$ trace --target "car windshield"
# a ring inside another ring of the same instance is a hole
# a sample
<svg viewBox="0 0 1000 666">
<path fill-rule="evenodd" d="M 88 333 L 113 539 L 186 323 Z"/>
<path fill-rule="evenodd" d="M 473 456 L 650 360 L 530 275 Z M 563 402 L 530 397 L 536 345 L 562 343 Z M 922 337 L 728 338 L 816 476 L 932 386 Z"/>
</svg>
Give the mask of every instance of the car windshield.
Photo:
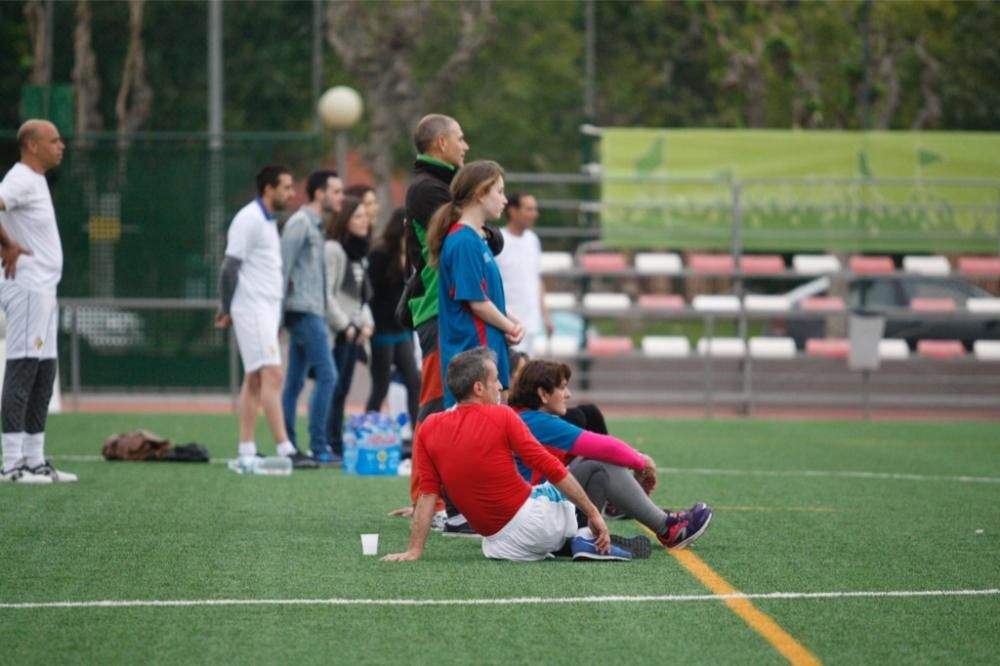
<svg viewBox="0 0 1000 666">
<path fill-rule="evenodd" d="M 895 307 L 903 305 L 896 280 L 855 280 L 850 283 L 848 295 L 848 305 L 852 307 Z"/>
</svg>

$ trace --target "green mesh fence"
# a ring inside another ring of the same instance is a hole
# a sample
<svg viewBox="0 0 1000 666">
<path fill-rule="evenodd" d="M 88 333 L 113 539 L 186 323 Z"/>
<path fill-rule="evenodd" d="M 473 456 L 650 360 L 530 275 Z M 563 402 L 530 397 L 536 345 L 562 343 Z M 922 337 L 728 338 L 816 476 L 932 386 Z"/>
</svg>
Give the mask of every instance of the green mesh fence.
<svg viewBox="0 0 1000 666">
<path fill-rule="evenodd" d="M 321 146 L 315 134 L 300 134 L 227 136 L 220 149 L 214 151 L 205 135 L 137 135 L 124 143 L 112 135 L 73 138 L 68 144 L 63 164 L 49 175 L 65 257 L 63 279 L 58 291 L 61 298 L 215 299 L 218 267 L 224 251 L 226 230 L 235 212 L 255 196 L 254 174 L 263 163 L 283 163 L 301 178 L 318 163 Z M 211 328 L 211 315 L 203 311 L 164 311 L 115 307 L 80 308 L 76 317 L 80 354 L 79 378 L 83 389 L 146 387 L 161 389 L 219 388 L 228 386 L 228 333 Z M 68 387 L 70 372 L 69 334 L 75 324 L 65 309 L 60 324 L 60 353 L 63 387 Z M 14 136 L 5 136 L 0 151 L 4 172 L 18 158 Z"/>
</svg>

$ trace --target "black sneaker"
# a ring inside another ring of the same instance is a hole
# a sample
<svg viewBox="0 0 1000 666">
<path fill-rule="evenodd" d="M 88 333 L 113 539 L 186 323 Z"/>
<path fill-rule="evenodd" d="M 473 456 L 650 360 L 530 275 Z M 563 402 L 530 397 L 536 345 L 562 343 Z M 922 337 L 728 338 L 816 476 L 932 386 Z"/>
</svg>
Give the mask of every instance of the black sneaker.
<svg viewBox="0 0 1000 666">
<path fill-rule="evenodd" d="M 605 520 L 616 520 L 629 519 L 632 517 L 616 508 L 613 503 L 607 502 L 604 512 Z"/>
<path fill-rule="evenodd" d="M 446 521 L 442 532 L 444 536 L 456 537 L 477 538 L 481 537 L 471 526 L 467 521 L 457 525 L 453 525 L 447 522 Z"/>
<path fill-rule="evenodd" d="M 640 535 L 629 537 L 614 534 L 610 534 L 611 544 L 628 551 L 632 554 L 633 559 L 647 559 L 651 556 L 652 548 L 651 542 L 647 537 Z"/>
<path fill-rule="evenodd" d="M 292 455 L 288 456 L 291 460 L 293 469 L 317 469 L 320 467 L 319 463 L 310 457 L 305 455 L 300 451 L 296 450 Z"/>
</svg>

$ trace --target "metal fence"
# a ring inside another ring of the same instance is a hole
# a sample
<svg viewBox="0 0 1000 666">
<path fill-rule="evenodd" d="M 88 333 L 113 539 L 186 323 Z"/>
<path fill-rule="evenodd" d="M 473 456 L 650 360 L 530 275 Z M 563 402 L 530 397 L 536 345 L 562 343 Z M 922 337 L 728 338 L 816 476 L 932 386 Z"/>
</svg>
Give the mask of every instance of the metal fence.
<svg viewBox="0 0 1000 666">
<path fill-rule="evenodd" d="M 614 247 L 728 251 L 736 255 L 744 251 L 796 252 L 817 251 L 906 253 L 963 253 L 996 254 L 1000 251 L 1000 181 L 991 179 L 921 178 L 715 178 L 508 173 L 508 191 L 534 191 L 544 212 L 538 232 L 561 250 L 578 240 L 597 240 Z M 628 189 L 641 187 L 641 194 Z"/>
<path fill-rule="evenodd" d="M 748 354 L 735 359 L 694 353 L 684 358 L 652 358 L 637 352 L 612 356 L 574 355 L 562 358 L 574 366 L 574 386 L 587 398 L 609 404 L 696 405 L 708 415 L 725 407 L 748 413 L 759 407 L 776 407 L 916 408 L 1000 410 L 1000 364 L 966 357 L 947 360 L 932 360 L 914 355 L 903 361 L 885 361 L 876 372 L 852 371 L 845 360 L 813 357 L 802 354 L 783 360 L 758 359 Z M 235 399 L 238 390 L 239 367 L 235 342 L 229 331 L 212 328 L 215 300 L 157 299 L 61 299 L 60 340 L 63 392 L 71 405 L 78 406 L 81 394 L 98 392 L 193 393 L 229 394 Z M 816 313 L 698 313 L 687 311 L 659 316 L 702 322 L 707 339 L 716 336 L 723 323 L 741 317 L 753 319 L 815 317 Z M 953 313 L 951 317 L 980 319 L 996 315 Z M 831 318 L 847 318 L 847 313 L 822 315 Z"/>
<path fill-rule="evenodd" d="M 320 160 L 320 144 L 315 133 L 226 135 L 221 147 L 213 147 L 207 134 L 134 134 L 123 142 L 113 134 L 74 137 L 63 165 L 50 176 L 65 253 L 65 272 L 61 287 L 60 355 L 64 364 L 63 386 L 72 396 L 87 391 L 234 391 L 239 369 L 229 334 L 212 328 L 217 269 L 224 248 L 226 227 L 234 212 L 253 196 L 253 174 L 262 162 L 281 162 L 304 174 Z M 766 179 L 621 177 L 605 174 L 509 174 L 507 189 L 535 192 L 544 211 L 538 230 L 548 249 L 574 250 L 589 240 L 635 248 L 727 251 L 735 255 L 750 250 L 821 250 L 956 251 L 991 255 L 1000 251 L 1000 181 L 967 179 Z M 608 197 L 610 185 L 655 184 L 657 196 L 640 200 Z M 0 156 L 5 163 L 17 158 L 12 136 L 0 141 Z M 749 403 L 761 394 L 751 373 L 749 383 L 741 375 L 739 395 L 753 390 Z M 720 370 L 697 359 L 702 384 Z M 603 361 L 596 359 L 590 368 L 597 386 Z M 709 390 L 709 403 L 725 397 L 725 393 Z M 738 295 L 743 289 L 737 277 L 732 287 Z"/>
</svg>

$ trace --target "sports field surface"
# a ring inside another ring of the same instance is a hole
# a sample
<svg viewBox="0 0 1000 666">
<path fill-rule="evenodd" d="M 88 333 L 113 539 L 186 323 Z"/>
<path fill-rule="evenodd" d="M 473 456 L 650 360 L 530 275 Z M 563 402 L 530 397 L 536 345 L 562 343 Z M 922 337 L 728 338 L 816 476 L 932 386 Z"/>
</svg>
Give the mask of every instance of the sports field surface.
<svg viewBox="0 0 1000 666">
<path fill-rule="evenodd" d="M 584 563 L 565 560 L 526 564 L 486 561 L 475 540 L 432 536 L 421 562 L 389 564 L 361 554 L 359 534 L 380 532 L 380 554 L 406 548 L 410 520 L 385 514 L 407 503 L 407 478 L 347 478 L 339 470 L 299 471 L 286 478 L 237 476 L 220 463 L 235 449 L 235 417 L 215 415 L 59 414 L 49 418 L 48 449 L 58 467 L 80 474 L 80 483 L 49 486 L 0 485 L 0 625 L 3 629 L 1 663 L 313 663 L 490 664 L 829 663 L 833 664 L 996 663 L 1000 636 L 1000 431 L 995 423 L 863 423 L 615 419 L 611 431 L 654 456 L 661 470 L 656 502 L 679 509 L 704 500 L 717 510 L 711 528 L 691 549 L 627 563 Z M 181 442 L 201 441 L 218 459 L 209 464 L 109 463 L 98 458 L 104 436 L 140 427 Z M 634 522 L 612 521 L 613 532 L 643 533 Z"/>
</svg>

